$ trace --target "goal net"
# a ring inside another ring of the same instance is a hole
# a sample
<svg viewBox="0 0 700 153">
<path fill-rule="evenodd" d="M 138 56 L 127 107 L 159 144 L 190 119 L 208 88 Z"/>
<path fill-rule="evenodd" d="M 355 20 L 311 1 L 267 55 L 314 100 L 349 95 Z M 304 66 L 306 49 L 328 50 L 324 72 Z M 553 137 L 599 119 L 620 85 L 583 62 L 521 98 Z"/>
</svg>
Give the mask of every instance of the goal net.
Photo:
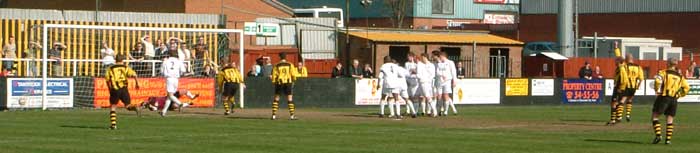
<svg viewBox="0 0 700 153">
<path fill-rule="evenodd" d="M 41 104 L 42 109 L 53 108 L 82 107 L 87 108 L 100 108 L 109 106 L 109 91 L 104 78 L 107 67 L 115 63 L 114 58 L 118 55 L 124 55 L 128 59 L 123 63 L 133 69 L 138 75 L 138 81 L 140 88 L 136 89 L 134 79 L 129 79 L 129 89 L 132 103 L 140 103 L 151 97 L 159 97 L 166 96 L 165 85 L 165 80 L 160 71 L 163 61 L 169 52 L 173 51 L 172 46 L 177 48 L 177 57 L 186 63 L 187 70 L 179 80 L 179 91 L 184 95 L 188 91 L 194 95 L 200 95 L 195 99 L 191 99 L 187 96 L 180 97 L 182 102 L 192 102 L 194 107 L 213 107 L 220 103 L 217 91 L 215 76 L 219 69 L 225 65 L 223 58 L 229 58 L 231 54 L 243 54 L 243 35 L 242 30 L 234 29 L 215 29 L 215 26 L 207 26 L 187 25 L 167 27 L 153 27 L 148 24 L 114 24 L 106 23 L 101 25 L 44 24 L 40 29 L 41 38 L 34 40 L 44 48 L 35 50 L 36 55 L 25 57 L 18 65 L 25 67 L 16 72 L 23 75 L 36 76 L 42 85 L 39 94 L 32 99 L 23 98 L 21 103 Z M 228 60 L 236 63 L 240 71 L 244 69 L 243 55 L 238 58 Z M 237 96 L 240 106 L 243 107 L 243 96 Z"/>
</svg>

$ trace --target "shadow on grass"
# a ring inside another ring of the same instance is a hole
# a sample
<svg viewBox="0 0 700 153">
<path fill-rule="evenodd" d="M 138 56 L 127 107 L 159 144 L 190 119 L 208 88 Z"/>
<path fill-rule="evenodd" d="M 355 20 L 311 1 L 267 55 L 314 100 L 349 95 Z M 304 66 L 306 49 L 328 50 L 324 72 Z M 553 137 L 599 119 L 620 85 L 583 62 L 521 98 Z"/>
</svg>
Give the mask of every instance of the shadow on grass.
<svg viewBox="0 0 700 153">
<path fill-rule="evenodd" d="M 183 111 L 183 112 L 179 114 L 188 114 L 203 115 L 211 115 L 209 116 L 213 115 L 220 116 L 224 114 L 222 113 L 206 112 L 187 112 Z"/>
<path fill-rule="evenodd" d="M 367 114 L 361 113 L 363 114 L 344 114 L 332 115 L 335 116 L 352 117 L 369 118 L 378 118 L 378 114 L 376 113 L 365 113 Z"/>
<path fill-rule="evenodd" d="M 233 116 L 231 117 L 225 117 L 228 119 L 234 119 L 249 120 L 270 120 L 270 118 L 260 117 L 243 117 Z"/>
<path fill-rule="evenodd" d="M 103 126 L 94 126 L 78 125 L 62 125 L 59 127 L 66 128 L 72 128 L 89 129 L 108 129 L 107 127 Z"/>
<path fill-rule="evenodd" d="M 577 126 L 595 126 L 593 127 L 602 126 L 606 126 L 605 123 L 598 124 L 588 123 L 569 123 L 562 122 L 558 123 L 551 123 L 555 125 L 560 125 Z"/>
<path fill-rule="evenodd" d="M 621 140 L 611 140 L 595 139 L 586 139 L 583 141 L 593 142 L 597 142 L 612 143 L 616 143 L 633 144 L 645 144 L 645 143 L 637 141 Z"/>
<path fill-rule="evenodd" d="M 606 123 L 610 120 L 604 120 L 588 119 L 560 119 L 560 121 L 567 122 L 593 122 Z"/>
</svg>

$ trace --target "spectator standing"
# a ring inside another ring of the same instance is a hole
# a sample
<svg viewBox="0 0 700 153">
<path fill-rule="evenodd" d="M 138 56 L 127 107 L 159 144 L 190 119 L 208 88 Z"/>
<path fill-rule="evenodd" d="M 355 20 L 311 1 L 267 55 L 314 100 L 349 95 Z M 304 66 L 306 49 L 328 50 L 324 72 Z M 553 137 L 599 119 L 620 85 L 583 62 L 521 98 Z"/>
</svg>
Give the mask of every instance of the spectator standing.
<svg viewBox="0 0 700 153">
<path fill-rule="evenodd" d="M 593 75 L 595 79 L 603 79 L 604 77 L 601 71 L 599 66 L 596 66 L 595 69 L 594 75 Z"/>
<path fill-rule="evenodd" d="M 205 61 L 208 57 L 208 52 L 206 49 L 204 44 L 197 44 L 195 48 L 195 49 L 194 70 L 195 74 L 199 75 L 203 73 L 204 71 Z"/>
<path fill-rule="evenodd" d="M 466 73 L 464 72 L 466 72 L 462 62 L 457 62 L 456 70 L 457 72 L 457 77 L 460 79 L 462 79 L 466 77 Z"/>
<path fill-rule="evenodd" d="M 107 71 L 109 67 L 115 64 L 115 51 L 111 48 L 109 47 L 107 42 L 102 42 L 102 45 L 100 51 L 101 55 L 103 58 L 103 65 L 105 72 Z"/>
<path fill-rule="evenodd" d="M 345 71 L 342 66 L 342 63 L 338 62 L 334 68 L 332 70 L 332 74 L 331 78 L 340 78 L 344 76 L 346 76 L 345 73 Z"/>
<path fill-rule="evenodd" d="M 191 73 L 190 66 L 189 62 L 191 57 L 191 53 L 189 49 L 189 45 L 186 43 L 181 43 L 181 49 L 178 49 L 178 59 L 181 61 L 183 61 L 183 63 L 186 69 L 186 74 L 189 74 L 190 71 Z"/>
<path fill-rule="evenodd" d="M 16 47 L 15 40 L 14 36 L 10 35 L 9 38 L 8 43 L 4 45 L 2 53 L 2 56 L 5 58 L 10 60 L 1 61 L 3 62 L 3 70 L 8 71 L 12 76 L 13 67 L 14 63 L 14 59 L 16 59 L 17 58 L 16 53 L 17 49 Z"/>
<path fill-rule="evenodd" d="M 36 41 L 30 43 L 30 47 L 24 53 L 25 57 L 31 60 L 27 61 L 27 66 L 28 70 L 27 71 L 27 76 L 34 77 L 34 76 L 38 76 L 36 64 L 36 53 L 42 50 L 42 46 Z"/>
<path fill-rule="evenodd" d="M 691 61 L 690 64 L 690 65 L 686 71 L 685 69 L 685 77 L 688 78 L 695 78 L 695 73 L 696 73 L 695 69 L 697 66 L 697 64 L 695 64 L 695 61 Z"/>
<path fill-rule="evenodd" d="M 362 68 L 359 65 L 359 61 L 356 59 L 354 59 L 351 67 L 349 68 L 347 73 L 349 77 L 355 78 L 357 79 L 361 79 L 363 76 L 362 72 Z"/>
<path fill-rule="evenodd" d="M 363 78 L 374 78 L 374 73 L 372 69 L 369 64 L 365 64 L 364 66 L 363 73 Z"/>
<path fill-rule="evenodd" d="M 59 76 L 57 77 L 63 76 L 63 68 L 61 64 L 62 64 L 61 52 L 67 48 L 67 46 L 59 42 L 55 42 L 52 49 L 48 51 L 48 53 L 49 59 L 54 60 L 56 61 L 51 62 L 51 71 L 52 76 Z"/>
<path fill-rule="evenodd" d="M 254 64 L 251 68 L 252 69 L 248 72 L 247 76 L 250 77 L 257 77 L 259 73 L 256 69 L 260 67 L 259 66 L 258 64 Z"/>
<path fill-rule="evenodd" d="M 585 62 L 585 64 L 579 71 L 579 77 L 582 79 L 592 80 L 592 73 L 591 66 L 589 62 Z"/>
<path fill-rule="evenodd" d="M 272 76 L 272 72 L 274 67 L 271 62 L 271 60 L 268 56 L 267 58 L 264 58 L 265 64 L 266 65 L 262 66 L 262 75 L 260 76 L 265 77 L 271 78 L 270 77 Z"/>
<path fill-rule="evenodd" d="M 148 60 L 154 60 L 156 55 L 155 47 L 154 46 L 151 42 L 150 36 L 148 35 L 143 35 L 145 36 L 141 38 L 141 43 L 143 44 L 145 59 Z"/>
<path fill-rule="evenodd" d="M 308 73 L 307 69 L 304 64 L 303 62 L 298 62 L 297 67 L 298 76 L 296 77 L 308 77 Z"/>
<path fill-rule="evenodd" d="M 133 50 L 130 52 L 129 59 L 134 60 L 136 60 L 136 62 L 132 62 L 130 63 L 131 67 L 135 70 L 138 76 L 149 76 L 150 68 L 146 68 L 146 66 L 143 62 L 144 59 L 145 61 L 145 52 L 143 47 L 141 43 L 136 43 Z"/>
</svg>

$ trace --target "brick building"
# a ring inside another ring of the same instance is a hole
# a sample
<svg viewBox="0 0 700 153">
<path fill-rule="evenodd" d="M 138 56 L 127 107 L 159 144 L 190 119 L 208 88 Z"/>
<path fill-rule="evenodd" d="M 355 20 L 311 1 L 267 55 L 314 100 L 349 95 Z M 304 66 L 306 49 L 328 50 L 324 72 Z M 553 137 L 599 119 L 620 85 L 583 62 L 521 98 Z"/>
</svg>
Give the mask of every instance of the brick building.
<svg viewBox="0 0 700 153">
<path fill-rule="evenodd" d="M 694 0 L 655 0 L 633 1 L 597 0 L 580 0 L 578 5 L 579 15 L 579 36 L 593 36 L 594 31 L 600 36 L 633 37 L 641 37 L 672 40 L 674 45 L 678 47 L 683 47 L 685 51 L 689 51 L 696 52 L 700 51 L 700 42 L 696 37 L 700 32 L 700 1 Z M 520 36 L 520 40 L 525 42 L 538 41 L 557 41 L 557 22 L 558 0 L 527 0 L 521 2 L 521 10 L 519 30 Z"/>
<path fill-rule="evenodd" d="M 370 64 L 376 71 L 383 63 L 383 57 L 388 55 L 397 60 L 402 65 L 407 59 L 406 57 L 409 52 L 419 55 L 423 53 L 429 54 L 433 51 L 437 50 L 446 52 L 451 60 L 462 63 L 466 70 L 466 77 L 521 77 L 521 58 L 522 42 L 490 34 L 484 31 L 462 31 L 458 32 L 452 31 L 428 30 L 416 31 L 405 31 L 393 29 L 374 29 L 367 31 L 368 30 L 350 31 L 351 40 L 350 59 L 357 59 L 363 64 Z"/>
<path fill-rule="evenodd" d="M 519 9 L 517 4 L 519 0 L 484 1 L 478 0 L 406 0 L 404 11 L 406 15 L 401 28 L 430 29 L 436 27 L 459 26 L 462 24 L 471 24 L 494 23 L 502 21 L 500 17 L 510 18 L 510 22 L 516 22 Z M 383 0 L 374 0 L 372 4 L 366 8 L 361 5 L 359 0 L 350 0 L 349 10 L 346 10 L 346 0 L 278 0 L 281 2 L 293 8 L 320 8 L 324 6 L 331 8 L 341 8 L 345 13 L 350 13 L 350 26 L 365 27 L 368 21 L 371 27 L 397 27 L 390 17 L 393 16 L 392 5 Z"/>
</svg>

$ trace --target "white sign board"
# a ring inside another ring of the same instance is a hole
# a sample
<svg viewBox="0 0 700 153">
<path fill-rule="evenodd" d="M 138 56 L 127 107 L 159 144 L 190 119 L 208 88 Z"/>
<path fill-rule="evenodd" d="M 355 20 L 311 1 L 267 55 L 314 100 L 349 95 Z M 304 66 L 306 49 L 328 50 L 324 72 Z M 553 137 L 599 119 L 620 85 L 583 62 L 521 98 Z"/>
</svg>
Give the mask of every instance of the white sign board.
<svg viewBox="0 0 700 153">
<path fill-rule="evenodd" d="M 457 86 L 453 90 L 453 101 L 457 104 L 500 104 L 500 79 L 457 79 Z"/>
<path fill-rule="evenodd" d="M 515 15 L 507 14 L 497 14 L 485 13 L 484 16 L 483 23 L 486 24 L 514 24 L 515 22 Z"/>
<path fill-rule="evenodd" d="M 614 88 L 614 80 L 612 79 L 606 79 L 605 82 L 605 95 L 608 96 L 612 96 L 613 93 L 615 89 Z"/>
<path fill-rule="evenodd" d="M 280 25 L 275 23 L 263 23 L 249 22 L 245 22 L 244 25 L 244 35 L 254 35 L 258 36 L 275 37 L 280 35 Z"/>
<path fill-rule="evenodd" d="M 700 102 L 700 80 L 687 80 L 688 83 L 690 87 L 690 92 L 686 96 L 679 99 L 678 98 L 678 102 Z"/>
<path fill-rule="evenodd" d="M 645 92 L 646 90 L 645 95 L 651 96 L 655 96 L 656 95 L 654 87 L 655 80 L 651 79 L 647 79 L 649 80 L 645 80 L 645 85 L 646 87 Z"/>
<path fill-rule="evenodd" d="M 531 84 L 531 95 L 534 96 L 553 96 L 554 92 L 554 80 L 552 79 L 532 79 Z"/>
<path fill-rule="evenodd" d="M 358 79 L 357 81 L 356 79 L 355 90 L 355 105 L 379 105 L 379 102 L 381 99 L 382 90 L 376 88 L 380 85 L 377 79 Z"/>
<path fill-rule="evenodd" d="M 4 104 L 7 108 L 42 108 L 42 80 L 38 78 L 7 78 L 7 98 Z M 47 108 L 69 108 L 73 107 L 73 95 L 74 91 L 72 78 L 49 78 L 47 81 L 47 98 L 48 100 L 46 104 Z"/>
<path fill-rule="evenodd" d="M 612 96 L 614 90 L 617 90 L 615 89 L 614 88 L 615 84 L 613 79 L 606 79 L 605 82 L 605 95 L 608 96 Z M 645 90 L 647 88 L 645 84 L 646 84 L 644 80 L 643 79 L 642 83 L 635 93 L 635 95 L 640 96 L 646 95 Z M 653 83 L 652 85 L 653 88 Z M 653 80 L 651 81 L 653 82 Z"/>
<path fill-rule="evenodd" d="M 253 22 L 245 22 L 244 25 L 244 35 L 256 35 L 258 30 L 257 29 L 257 23 Z"/>
</svg>

